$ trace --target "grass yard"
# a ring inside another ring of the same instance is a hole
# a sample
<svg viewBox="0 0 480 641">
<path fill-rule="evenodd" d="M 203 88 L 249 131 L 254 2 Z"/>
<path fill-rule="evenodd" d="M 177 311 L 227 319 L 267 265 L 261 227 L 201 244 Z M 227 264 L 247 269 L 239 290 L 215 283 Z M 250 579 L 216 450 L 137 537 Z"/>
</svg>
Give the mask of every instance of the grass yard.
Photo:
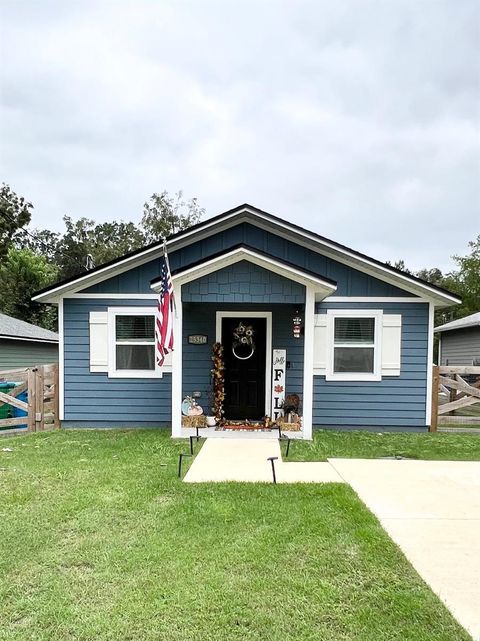
<svg viewBox="0 0 480 641">
<path fill-rule="evenodd" d="M 386 433 L 351 431 L 315 430 L 313 442 L 298 441 L 291 444 L 289 460 L 320 461 L 335 457 L 358 458 L 366 458 L 389 457 L 398 455 L 409 458 L 431 460 L 480 460 L 480 435 L 445 433 Z"/>
<path fill-rule="evenodd" d="M 241 484 L 185 485 L 176 478 L 177 457 L 188 445 L 172 441 L 165 431 L 61 431 L 0 440 L 0 448 L 12 448 L 13 452 L 0 452 L 0 641 L 105 641 L 275 641 L 468 641 L 468 637 L 420 578 L 348 486 L 337 484 L 320 486 Z M 386 437 L 343 434 L 339 436 L 317 434 L 310 458 L 351 453 L 373 456 L 386 453 Z M 448 446 L 459 454 L 464 453 L 456 438 L 468 444 L 466 437 L 443 435 L 430 440 L 439 455 Z M 405 452 L 426 452 L 427 442 L 415 445 L 413 434 L 410 440 L 395 436 L 394 449 L 401 446 Z M 308 445 L 296 444 L 303 457 L 307 459 Z"/>
</svg>

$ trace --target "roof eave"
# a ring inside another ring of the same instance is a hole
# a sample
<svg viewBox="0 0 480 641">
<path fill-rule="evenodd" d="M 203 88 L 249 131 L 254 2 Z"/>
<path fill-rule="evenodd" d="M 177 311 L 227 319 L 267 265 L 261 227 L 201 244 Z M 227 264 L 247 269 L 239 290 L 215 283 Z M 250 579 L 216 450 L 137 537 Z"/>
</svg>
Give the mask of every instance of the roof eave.
<svg viewBox="0 0 480 641">
<path fill-rule="evenodd" d="M 228 223 L 233 217 L 255 218 L 257 225 L 260 219 L 265 225 L 288 229 L 290 233 L 317 246 L 321 244 L 324 254 L 328 250 L 342 262 L 356 264 L 358 269 L 368 267 L 371 271 L 376 272 L 378 278 L 386 280 L 385 274 L 400 287 L 433 302 L 436 307 L 444 307 L 460 303 L 462 301 L 450 292 L 433 286 L 419 279 L 344 246 L 279 218 L 250 205 L 244 204 L 200 223 L 184 231 L 178 232 L 167 239 L 167 245 L 170 251 L 175 251 L 188 244 L 193 234 L 199 239 L 211 234 L 210 228 Z M 36 301 L 55 304 L 65 295 L 104 280 L 110 276 L 109 272 L 116 269 L 120 273 L 162 254 L 162 243 L 155 243 L 147 247 L 110 262 L 80 276 L 39 291 L 31 299 Z M 78 283 L 88 281 L 88 285 Z M 319 248 L 311 247 L 315 251 Z M 122 263 L 127 266 L 121 268 Z"/>
</svg>

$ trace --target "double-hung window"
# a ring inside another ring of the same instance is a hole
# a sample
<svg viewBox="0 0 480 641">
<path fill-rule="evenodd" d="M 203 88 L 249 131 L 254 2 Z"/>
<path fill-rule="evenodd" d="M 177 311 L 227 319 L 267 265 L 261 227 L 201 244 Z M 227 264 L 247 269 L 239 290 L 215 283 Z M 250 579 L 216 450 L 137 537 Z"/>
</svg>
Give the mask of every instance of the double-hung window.
<svg viewBox="0 0 480 641">
<path fill-rule="evenodd" d="M 156 364 L 155 347 L 155 308 L 136 308 L 121 309 L 110 308 L 108 321 L 109 327 L 109 376 L 114 377 L 152 378 L 162 375 Z"/>
<path fill-rule="evenodd" d="M 380 380 L 381 376 L 380 369 L 380 342 L 379 337 L 381 326 L 381 316 L 376 312 L 365 312 L 337 311 L 329 310 L 330 318 L 330 355 L 328 371 L 328 378 L 332 380 Z"/>
</svg>

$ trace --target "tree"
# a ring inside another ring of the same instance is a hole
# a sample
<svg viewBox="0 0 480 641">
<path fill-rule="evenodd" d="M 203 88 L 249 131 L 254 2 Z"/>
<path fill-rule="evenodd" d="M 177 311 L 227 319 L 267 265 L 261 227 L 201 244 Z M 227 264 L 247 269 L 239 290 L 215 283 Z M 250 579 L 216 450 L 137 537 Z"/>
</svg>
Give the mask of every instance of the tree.
<svg viewBox="0 0 480 641">
<path fill-rule="evenodd" d="M 35 292 L 55 282 L 58 276 L 58 268 L 50 263 L 45 257 L 41 256 L 26 248 L 19 248 L 11 246 L 0 264 L 0 310 L 4 313 L 19 319 L 54 330 L 56 325 L 56 312 L 52 308 L 48 308 L 43 304 L 34 302 L 30 299 Z"/>
<path fill-rule="evenodd" d="M 386 261 L 386 264 L 391 266 L 396 269 L 400 270 L 405 273 L 408 274 L 413 274 L 413 272 L 407 268 L 403 259 L 396 261 L 392 263 L 391 261 Z"/>
<path fill-rule="evenodd" d="M 99 265 L 119 257 L 129 252 L 140 248 L 147 243 L 145 234 L 132 223 L 116 222 L 109 222 L 97 224 L 92 220 L 85 218 L 81 218 L 74 222 L 70 216 L 64 216 L 66 231 L 58 240 L 56 247 L 54 260 L 60 268 L 60 278 L 66 278 L 76 275 L 86 270 L 86 263 L 88 254 L 92 257 L 95 266 Z"/>
<path fill-rule="evenodd" d="M 151 196 L 150 200 L 144 203 L 144 211 L 141 223 L 144 230 L 147 242 L 154 242 L 175 233 L 183 230 L 199 222 L 201 218 L 204 214 L 205 210 L 199 206 L 197 198 L 193 198 L 187 201 L 183 199 L 183 193 L 181 190 L 171 198 L 166 190 L 159 194 L 155 193 Z"/>
<path fill-rule="evenodd" d="M 480 234 L 476 239 L 468 243 L 471 249 L 470 253 L 464 256 L 453 255 L 453 257 L 459 268 L 456 272 L 447 276 L 445 280 L 445 286 L 460 295 L 462 299 L 462 305 L 455 308 L 455 318 L 459 318 L 480 311 Z"/>
<path fill-rule="evenodd" d="M 8 184 L 2 183 L 0 190 L 0 259 L 6 255 L 9 248 L 19 235 L 21 229 L 27 225 L 31 219 L 31 211 L 34 207 L 31 203 L 26 201 L 24 197 L 18 195 L 12 190 Z"/>
</svg>

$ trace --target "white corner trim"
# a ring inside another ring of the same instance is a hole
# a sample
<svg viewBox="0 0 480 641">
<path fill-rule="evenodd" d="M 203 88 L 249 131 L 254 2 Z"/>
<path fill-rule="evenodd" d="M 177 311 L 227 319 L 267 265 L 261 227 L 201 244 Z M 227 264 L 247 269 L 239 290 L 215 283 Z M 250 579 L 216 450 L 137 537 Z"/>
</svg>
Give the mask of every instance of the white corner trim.
<svg viewBox="0 0 480 641">
<path fill-rule="evenodd" d="M 426 425 L 430 427 L 432 416 L 432 390 L 433 368 L 433 353 L 434 331 L 434 306 L 431 302 L 429 306 L 428 331 L 427 364 L 426 398 Z"/>
<path fill-rule="evenodd" d="M 222 319 L 227 318 L 266 318 L 266 350 L 265 373 L 265 414 L 270 416 L 271 412 L 271 397 L 272 375 L 272 311 L 250 311 L 247 309 L 232 311 L 216 311 L 216 342 L 222 343 Z"/>
<path fill-rule="evenodd" d="M 173 325 L 174 341 L 174 349 L 172 355 L 172 370 L 171 393 L 171 411 L 172 433 L 172 438 L 178 438 L 182 436 L 182 412 L 181 408 L 182 398 L 183 362 L 182 350 L 183 348 L 183 315 L 182 292 L 181 285 L 174 285 L 174 293 L 176 305 L 176 311 L 174 315 Z"/>
<path fill-rule="evenodd" d="M 302 405 L 303 411 L 302 424 L 303 438 L 307 440 L 312 440 L 313 420 L 313 404 L 314 348 L 315 303 L 315 292 L 313 288 L 307 286 L 306 291 L 304 321 L 304 360 L 303 383 L 303 398 Z"/>
<path fill-rule="evenodd" d="M 382 381 L 382 375 L 381 366 L 382 358 L 382 322 L 383 310 L 375 309 L 364 310 L 348 309 L 329 309 L 327 312 L 327 353 L 325 377 L 327 381 Z M 334 373 L 334 319 L 337 317 L 351 317 L 356 318 L 361 317 L 374 318 L 375 322 L 374 347 L 374 369 L 373 373 Z"/>
<path fill-rule="evenodd" d="M 116 316 L 121 315 L 131 316 L 132 315 L 151 315 L 155 317 L 156 312 L 156 308 L 152 306 L 145 307 L 137 306 L 131 307 L 124 306 L 120 307 L 108 307 L 107 311 L 108 315 L 108 378 L 133 378 L 158 379 L 162 378 L 164 373 L 168 373 L 172 371 L 172 365 L 166 365 L 162 368 L 159 367 L 155 357 L 155 370 L 116 370 L 116 363 L 115 321 Z"/>
<path fill-rule="evenodd" d="M 64 420 L 65 396 L 64 391 L 65 387 L 64 382 L 64 307 L 63 300 L 58 301 L 58 327 L 59 341 L 58 345 L 59 349 L 59 419 L 60 421 Z"/>
</svg>

